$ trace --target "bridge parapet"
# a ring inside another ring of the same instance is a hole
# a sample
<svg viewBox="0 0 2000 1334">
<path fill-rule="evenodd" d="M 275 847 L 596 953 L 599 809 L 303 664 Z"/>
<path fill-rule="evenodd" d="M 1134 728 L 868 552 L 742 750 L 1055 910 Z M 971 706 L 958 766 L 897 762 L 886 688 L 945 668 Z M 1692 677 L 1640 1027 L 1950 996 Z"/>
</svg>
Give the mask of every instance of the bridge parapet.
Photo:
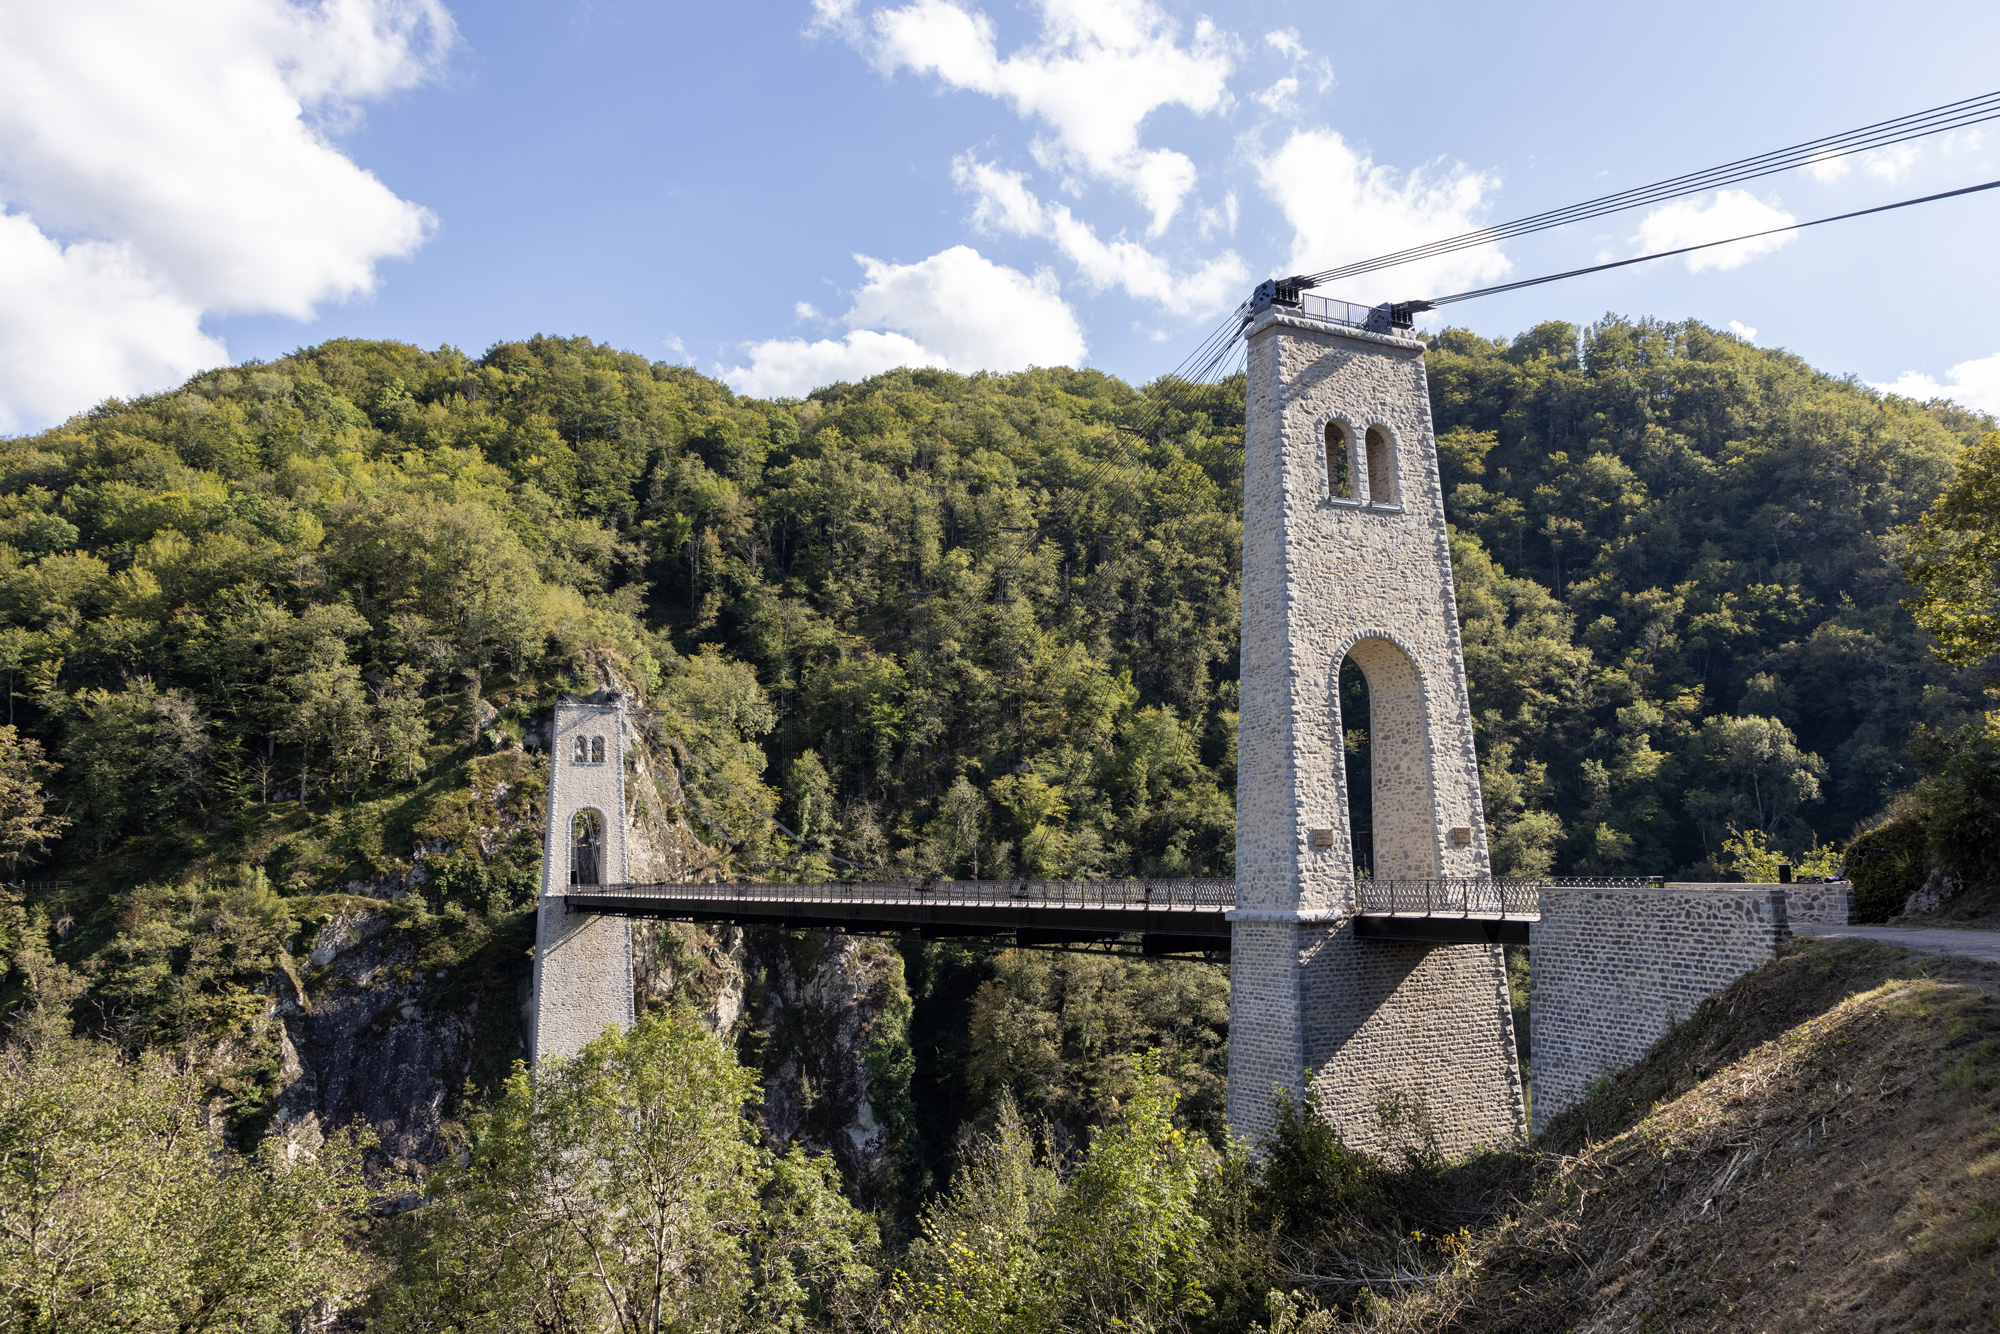
<svg viewBox="0 0 2000 1334">
<path fill-rule="evenodd" d="M 1230 939 L 1228 913 L 1234 901 L 1235 881 L 1226 878 L 1166 879 L 954 881 L 928 880 L 572 885 L 564 900 L 572 913 L 884 933 L 915 932 L 929 936 L 1011 936 L 1019 945 L 1098 944 L 1137 934 L 1147 954 L 1227 952 Z"/>
<path fill-rule="evenodd" d="M 742 882 L 691 884 L 627 884 L 570 888 L 570 898 L 583 900 L 606 895 L 723 903 L 751 901 L 875 904 L 928 903 L 951 906 L 1073 908 L 1194 908 L 1227 909 L 1235 905 L 1234 878 L 1129 879 L 1073 880 L 967 880 L 897 879 L 814 882 Z"/>
</svg>

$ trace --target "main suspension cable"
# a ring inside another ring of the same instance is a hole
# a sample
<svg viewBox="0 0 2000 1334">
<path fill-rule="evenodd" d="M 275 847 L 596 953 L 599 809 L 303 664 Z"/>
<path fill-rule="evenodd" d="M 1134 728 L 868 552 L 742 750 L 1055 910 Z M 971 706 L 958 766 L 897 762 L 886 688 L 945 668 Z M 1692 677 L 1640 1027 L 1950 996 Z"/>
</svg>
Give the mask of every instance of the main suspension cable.
<svg viewBox="0 0 2000 1334">
<path fill-rule="evenodd" d="M 2000 188 L 2000 179 L 1985 183 L 1745 234 L 1734 237 L 1608 262 L 1529 279 L 1433 298 L 1413 306 L 1438 307 L 1489 295 L 1506 292 L 1763 237 L 1796 231 L 1820 225 Z"/>
<path fill-rule="evenodd" d="M 2000 90 L 1881 122 L 1534 215 L 1303 276 L 1310 285 L 1318 285 L 1469 248 L 1693 194 L 1969 126 L 2000 118 Z"/>
</svg>

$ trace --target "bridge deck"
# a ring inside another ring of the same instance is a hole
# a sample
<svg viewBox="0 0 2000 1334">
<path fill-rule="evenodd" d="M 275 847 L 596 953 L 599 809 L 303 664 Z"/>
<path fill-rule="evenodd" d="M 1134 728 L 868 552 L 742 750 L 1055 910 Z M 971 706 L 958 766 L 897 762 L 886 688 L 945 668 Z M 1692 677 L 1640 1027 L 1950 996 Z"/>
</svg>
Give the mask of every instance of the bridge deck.
<svg viewBox="0 0 2000 1334">
<path fill-rule="evenodd" d="M 572 909 L 679 920 L 875 932 L 917 932 L 929 937 L 1013 935 L 1021 944 L 1085 944 L 1139 935 L 1148 953 L 1203 952 L 1227 949 L 1230 931 L 1226 915 L 1234 903 L 1234 881 L 1229 879 L 1014 881 L 887 881 L 846 883 L 619 884 L 600 887 L 572 886 L 564 899 Z"/>
<path fill-rule="evenodd" d="M 888 933 L 915 932 L 934 937 L 1011 935 L 1022 944 L 1088 944 L 1138 935 L 1149 953 L 1208 952 L 1227 949 L 1230 933 L 1227 915 L 1235 904 L 1235 882 L 1228 878 L 968 881 L 869 881 L 816 883 L 628 884 L 571 887 L 564 901 L 579 911 L 691 921 Z M 1529 927 L 1539 916 L 1539 890 L 1549 884 L 1627 885 L 1659 882 L 1595 878 L 1564 880 L 1481 877 L 1446 880 L 1358 880 L 1355 887 L 1354 931 L 1361 939 L 1437 943 L 1527 943 Z"/>
</svg>

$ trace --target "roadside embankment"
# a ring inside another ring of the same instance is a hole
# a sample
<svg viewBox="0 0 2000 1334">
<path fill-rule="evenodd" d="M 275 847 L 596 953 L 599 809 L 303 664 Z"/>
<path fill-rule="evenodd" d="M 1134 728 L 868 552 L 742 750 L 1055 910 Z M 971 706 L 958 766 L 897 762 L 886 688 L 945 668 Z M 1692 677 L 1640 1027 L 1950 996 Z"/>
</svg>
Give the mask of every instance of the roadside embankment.
<svg viewBox="0 0 2000 1334">
<path fill-rule="evenodd" d="M 1993 1327 L 2000 1285 L 2000 967 L 1857 940 L 1795 940 L 1776 961 L 1715 994 L 1633 1066 L 1600 1083 L 1540 1139 L 1547 1155 L 1525 1202 L 1505 1220 L 1470 1239 L 1451 1275 L 1373 1307 L 1370 1329 L 1515 1331 L 1949 1329 Z"/>
</svg>

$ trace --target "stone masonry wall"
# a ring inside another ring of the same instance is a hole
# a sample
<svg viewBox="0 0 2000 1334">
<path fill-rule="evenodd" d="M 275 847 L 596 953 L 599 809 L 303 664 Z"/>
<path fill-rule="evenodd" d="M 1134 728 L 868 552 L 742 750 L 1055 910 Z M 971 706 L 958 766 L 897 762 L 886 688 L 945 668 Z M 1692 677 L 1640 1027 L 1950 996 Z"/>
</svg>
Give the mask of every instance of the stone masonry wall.
<svg viewBox="0 0 2000 1334">
<path fill-rule="evenodd" d="M 1301 998 L 1303 978 L 1298 937 L 1312 928 L 1288 914 L 1274 912 L 1254 913 L 1239 909 L 1232 923 L 1230 962 L 1230 1039 L 1228 1057 L 1228 1121 L 1233 1134 L 1255 1141 L 1270 1131 L 1273 1118 L 1273 1090 L 1282 1087 L 1297 1092 L 1308 1076 Z"/>
<path fill-rule="evenodd" d="M 1844 880 L 1816 884 L 1790 884 L 1785 886 L 1788 923 L 1795 924 L 1848 925 L 1854 921 L 1854 899 L 1852 885 Z"/>
<path fill-rule="evenodd" d="M 1377 874 L 1421 877 L 1483 875 L 1489 862 L 1421 342 L 1343 329 L 1271 312 L 1250 329 L 1239 747 L 1237 880 L 1239 907 L 1352 910 L 1352 858 L 1338 685 L 1340 663 L 1352 650 L 1370 681 L 1373 736 Z M 1327 496 L 1324 432 L 1336 420 L 1359 442 L 1373 425 L 1390 432 L 1398 473 L 1395 505 L 1370 503 L 1364 450 L 1356 450 L 1360 501 Z M 1335 830 L 1332 846 L 1310 847 L 1310 829 Z M 1451 828 L 1471 830 L 1471 844 L 1450 843 Z"/>
<path fill-rule="evenodd" d="M 1272 1087 L 1310 1085 L 1315 1103 L 1350 1143 L 1383 1147 L 1378 1110 L 1386 1099 L 1421 1112 L 1441 1147 L 1455 1153 L 1509 1138 L 1525 1130 L 1501 951 L 1489 948 L 1358 942 L 1353 935 L 1354 882 L 1343 730 L 1367 726 L 1372 740 L 1375 874 L 1405 878 L 1484 875 L 1489 862 L 1421 341 L 1337 327 L 1281 311 L 1267 311 L 1249 329 L 1235 911 L 1232 959 L 1230 1126 L 1253 1139 L 1270 1126 Z M 1349 442 L 1353 496 L 1330 496 L 1325 453 L 1328 423 L 1338 423 Z M 1369 680 L 1370 718 L 1341 719 L 1338 671 L 1350 654 Z M 1387 432 L 1394 478 L 1369 476 L 1369 430 Z M 1331 839 L 1315 847 L 1313 830 L 1331 830 Z"/>
<path fill-rule="evenodd" d="M 1502 949 L 1492 945 L 1438 945 L 1358 939 L 1346 924 L 1336 929 L 1301 929 L 1299 942 L 1306 1000 L 1306 1049 L 1316 1105 L 1350 1145 L 1374 1152 L 1390 1152 L 1409 1140 L 1410 1128 L 1384 1122 L 1385 1104 L 1420 1113 L 1424 1128 L 1443 1152 L 1457 1156 L 1520 1136 L 1527 1120 Z"/>
<path fill-rule="evenodd" d="M 1554 1116 L 1577 1103 L 1593 1081 L 1637 1060 L 1678 1020 L 1685 1019 L 1706 996 L 1774 958 L 1778 946 L 1789 934 L 1785 892 L 1790 886 L 1736 884 L 1655 888 L 1543 888 L 1540 917 L 1530 928 L 1531 1069 L 1534 1131 L 1539 1134 Z"/>
</svg>

